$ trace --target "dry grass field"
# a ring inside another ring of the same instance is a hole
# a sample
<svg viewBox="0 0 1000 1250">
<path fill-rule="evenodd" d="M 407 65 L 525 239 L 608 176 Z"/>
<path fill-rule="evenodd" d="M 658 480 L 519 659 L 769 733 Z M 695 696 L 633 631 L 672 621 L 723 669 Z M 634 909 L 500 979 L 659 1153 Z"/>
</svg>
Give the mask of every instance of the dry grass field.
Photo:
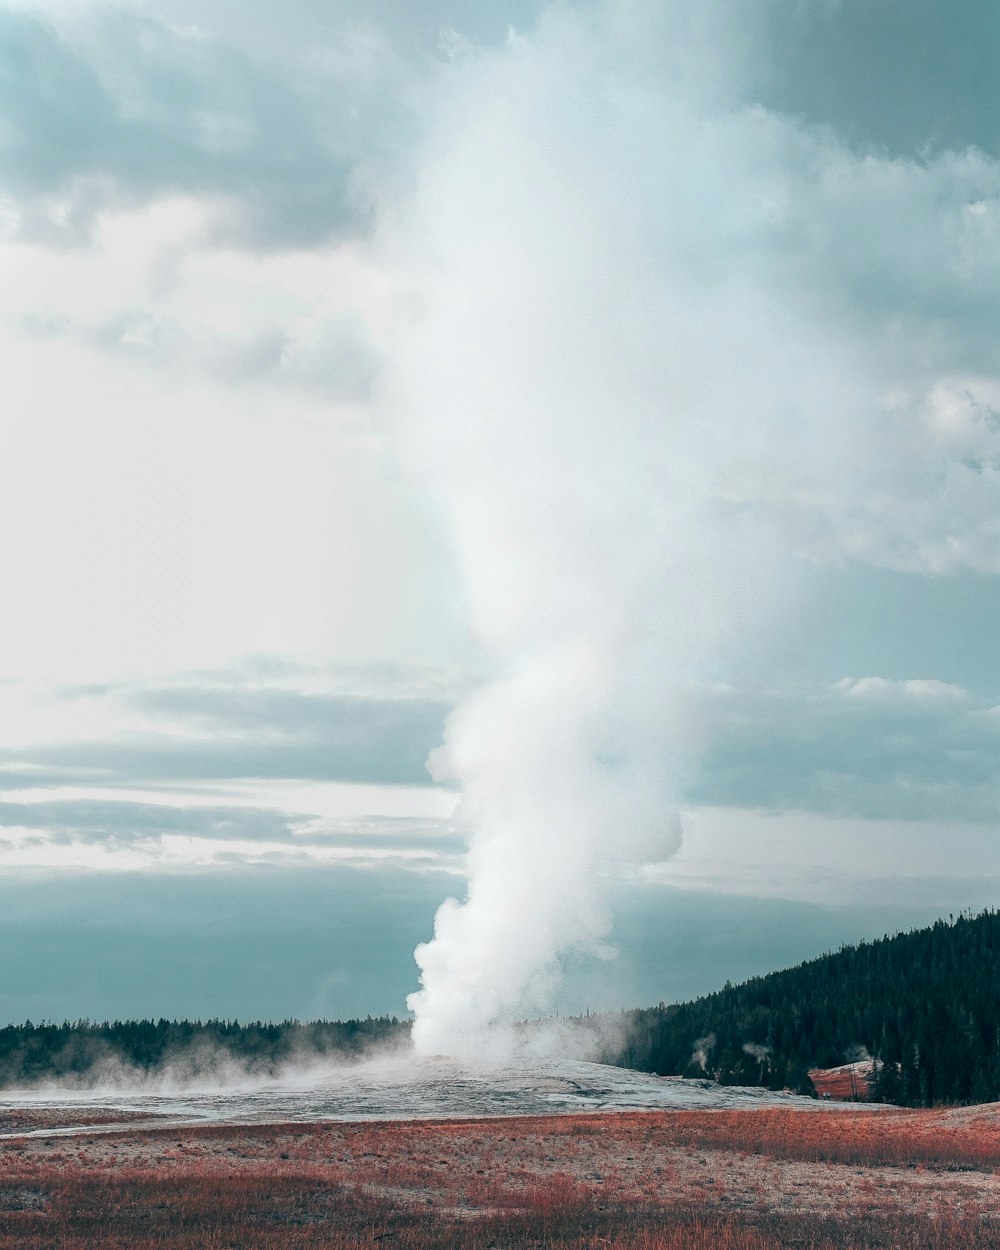
<svg viewBox="0 0 1000 1250">
<path fill-rule="evenodd" d="M 1000 1108 L 989 1107 L 921 1112 L 759 1110 L 629 1113 L 468 1121 L 231 1125 L 84 1132 L 74 1137 L 23 1137 L 0 1141 L 0 1247 L 21 1250 L 153 1250 L 296 1250 L 316 1247 L 499 1250 L 505 1247 L 635 1247 L 644 1250 L 765 1250 L 776 1248 L 1000 1248 Z"/>
</svg>

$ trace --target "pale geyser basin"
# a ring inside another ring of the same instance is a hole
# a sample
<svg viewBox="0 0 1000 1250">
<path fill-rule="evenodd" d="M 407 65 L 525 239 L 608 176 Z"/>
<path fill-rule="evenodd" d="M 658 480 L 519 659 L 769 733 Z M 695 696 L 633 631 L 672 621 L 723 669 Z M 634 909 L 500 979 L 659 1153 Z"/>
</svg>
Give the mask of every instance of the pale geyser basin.
<svg viewBox="0 0 1000 1250">
<path fill-rule="evenodd" d="M 0 1091 L 0 1114 L 30 1111 L 57 1113 L 58 1126 L 0 1134 L 0 1138 L 119 1131 L 127 1126 L 110 1122 L 117 1116 L 129 1115 L 128 1129 L 213 1123 L 308 1122 L 318 1121 L 465 1118 L 651 1110 L 702 1110 L 783 1106 L 805 1111 L 842 1105 L 763 1089 L 715 1085 L 711 1082 L 658 1076 L 586 1061 L 544 1059 L 528 1066 L 476 1067 L 444 1058 L 420 1058 L 395 1056 L 333 1067 L 310 1067 L 265 1080 L 230 1076 L 211 1085 L 208 1081 L 185 1083 L 164 1078 L 136 1085 L 110 1084 L 91 1089 L 44 1088 Z M 99 1122 L 102 1110 L 109 1114 L 109 1124 Z"/>
</svg>

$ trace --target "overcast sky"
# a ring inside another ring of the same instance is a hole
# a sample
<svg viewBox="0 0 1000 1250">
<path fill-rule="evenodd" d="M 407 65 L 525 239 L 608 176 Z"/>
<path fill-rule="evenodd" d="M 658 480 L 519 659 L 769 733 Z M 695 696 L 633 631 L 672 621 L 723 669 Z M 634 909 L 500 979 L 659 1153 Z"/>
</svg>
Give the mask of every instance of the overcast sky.
<svg viewBox="0 0 1000 1250">
<path fill-rule="evenodd" d="M 549 5 L 528 0 L 285 0 L 23 1 L 0 12 L 0 1020 L 136 1015 L 331 1016 L 403 1011 L 439 903 L 465 894 L 472 802 L 458 808 L 459 789 L 494 794 L 462 744 L 493 752 L 477 693 L 558 653 L 561 638 L 600 640 L 601 710 L 616 722 L 600 765 L 668 793 L 681 824 L 635 852 L 621 803 L 609 804 L 596 859 L 615 924 L 600 951 L 564 942 L 549 1004 L 563 1011 L 669 1000 L 1000 897 L 1000 9 L 985 0 L 610 0 Z M 506 754 L 517 729 L 508 702 L 494 754 L 531 795 L 578 775 L 546 735 L 563 722 L 517 702 L 533 761 Z M 452 724 L 450 767 L 426 768 Z M 509 878 L 536 871 L 529 847 Z"/>
</svg>

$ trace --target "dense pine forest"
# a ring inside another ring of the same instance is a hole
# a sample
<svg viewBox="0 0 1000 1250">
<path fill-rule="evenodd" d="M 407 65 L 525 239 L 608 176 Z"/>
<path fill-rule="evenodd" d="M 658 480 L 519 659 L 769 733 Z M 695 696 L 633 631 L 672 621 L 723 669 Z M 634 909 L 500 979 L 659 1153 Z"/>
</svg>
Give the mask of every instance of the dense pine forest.
<svg viewBox="0 0 1000 1250">
<path fill-rule="evenodd" d="M 11 1025 L 0 1029 L 0 1088 L 24 1087 L 48 1081 L 87 1084 L 102 1080 L 173 1071 L 179 1078 L 223 1076 L 233 1065 L 256 1074 L 272 1074 L 287 1064 L 325 1058 L 353 1058 L 376 1046 L 396 1043 L 408 1037 L 410 1023 L 386 1016 L 361 1020 L 300 1022 L 294 1019 L 275 1024 L 271 1022 L 134 1020 L 96 1023 L 89 1021 Z"/>
<path fill-rule="evenodd" d="M 874 1098 L 912 1107 L 1000 1100 L 1000 914 L 990 912 L 935 923 L 932 927 L 852 946 L 784 971 L 776 972 L 689 1002 L 630 1013 L 634 1026 L 628 1046 L 616 1059 L 620 1064 L 658 1073 L 710 1078 L 724 1084 L 761 1085 L 812 1093 L 809 1068 L 826 1068 L 869 1057 L 875 1061 Z"/>
</svg>

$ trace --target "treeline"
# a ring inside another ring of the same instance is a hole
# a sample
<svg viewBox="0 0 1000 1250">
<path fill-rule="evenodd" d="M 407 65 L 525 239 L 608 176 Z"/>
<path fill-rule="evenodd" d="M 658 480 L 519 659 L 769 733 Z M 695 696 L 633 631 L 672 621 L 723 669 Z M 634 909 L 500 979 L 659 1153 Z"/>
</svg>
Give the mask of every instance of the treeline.
<svg viewBox="0 0 1000 1250">
<path fill-rule="evenodd" d="M 616 1058 L 620 1064 L 660 1074 L 708 1078 L 724 1084 L 758 1085 L 814 1094 L 808 1071 L 868 1058 L 874 1062 L 873 1097 L 910 1107 L 1000 1100 L 1000 916 L 993 910 L 938 922 L 931 927 L 847 947 L 793 968 L 763 976 L 687 1003 L 632 1012 L 628 1044 Z"/>
<path fill-rule="evenodd" d="M 102 1022 L 25 1023 L 0 1028 L 0 1088 L 23 1087 L 51 1081 L 79 1084 L 137 1074 L 154 1075 L 172 1071 L 185 1078 L 220 1076 L 234 1067 L 259 1075 L 277 1073 L 287 1065 L 327 1058 L 354 1058 L 371 1049 L 407 1039 L 410 1023 L 391 1016 L 340 1021 L 280 1022 L 133 1020 Z"/>
</svg>

